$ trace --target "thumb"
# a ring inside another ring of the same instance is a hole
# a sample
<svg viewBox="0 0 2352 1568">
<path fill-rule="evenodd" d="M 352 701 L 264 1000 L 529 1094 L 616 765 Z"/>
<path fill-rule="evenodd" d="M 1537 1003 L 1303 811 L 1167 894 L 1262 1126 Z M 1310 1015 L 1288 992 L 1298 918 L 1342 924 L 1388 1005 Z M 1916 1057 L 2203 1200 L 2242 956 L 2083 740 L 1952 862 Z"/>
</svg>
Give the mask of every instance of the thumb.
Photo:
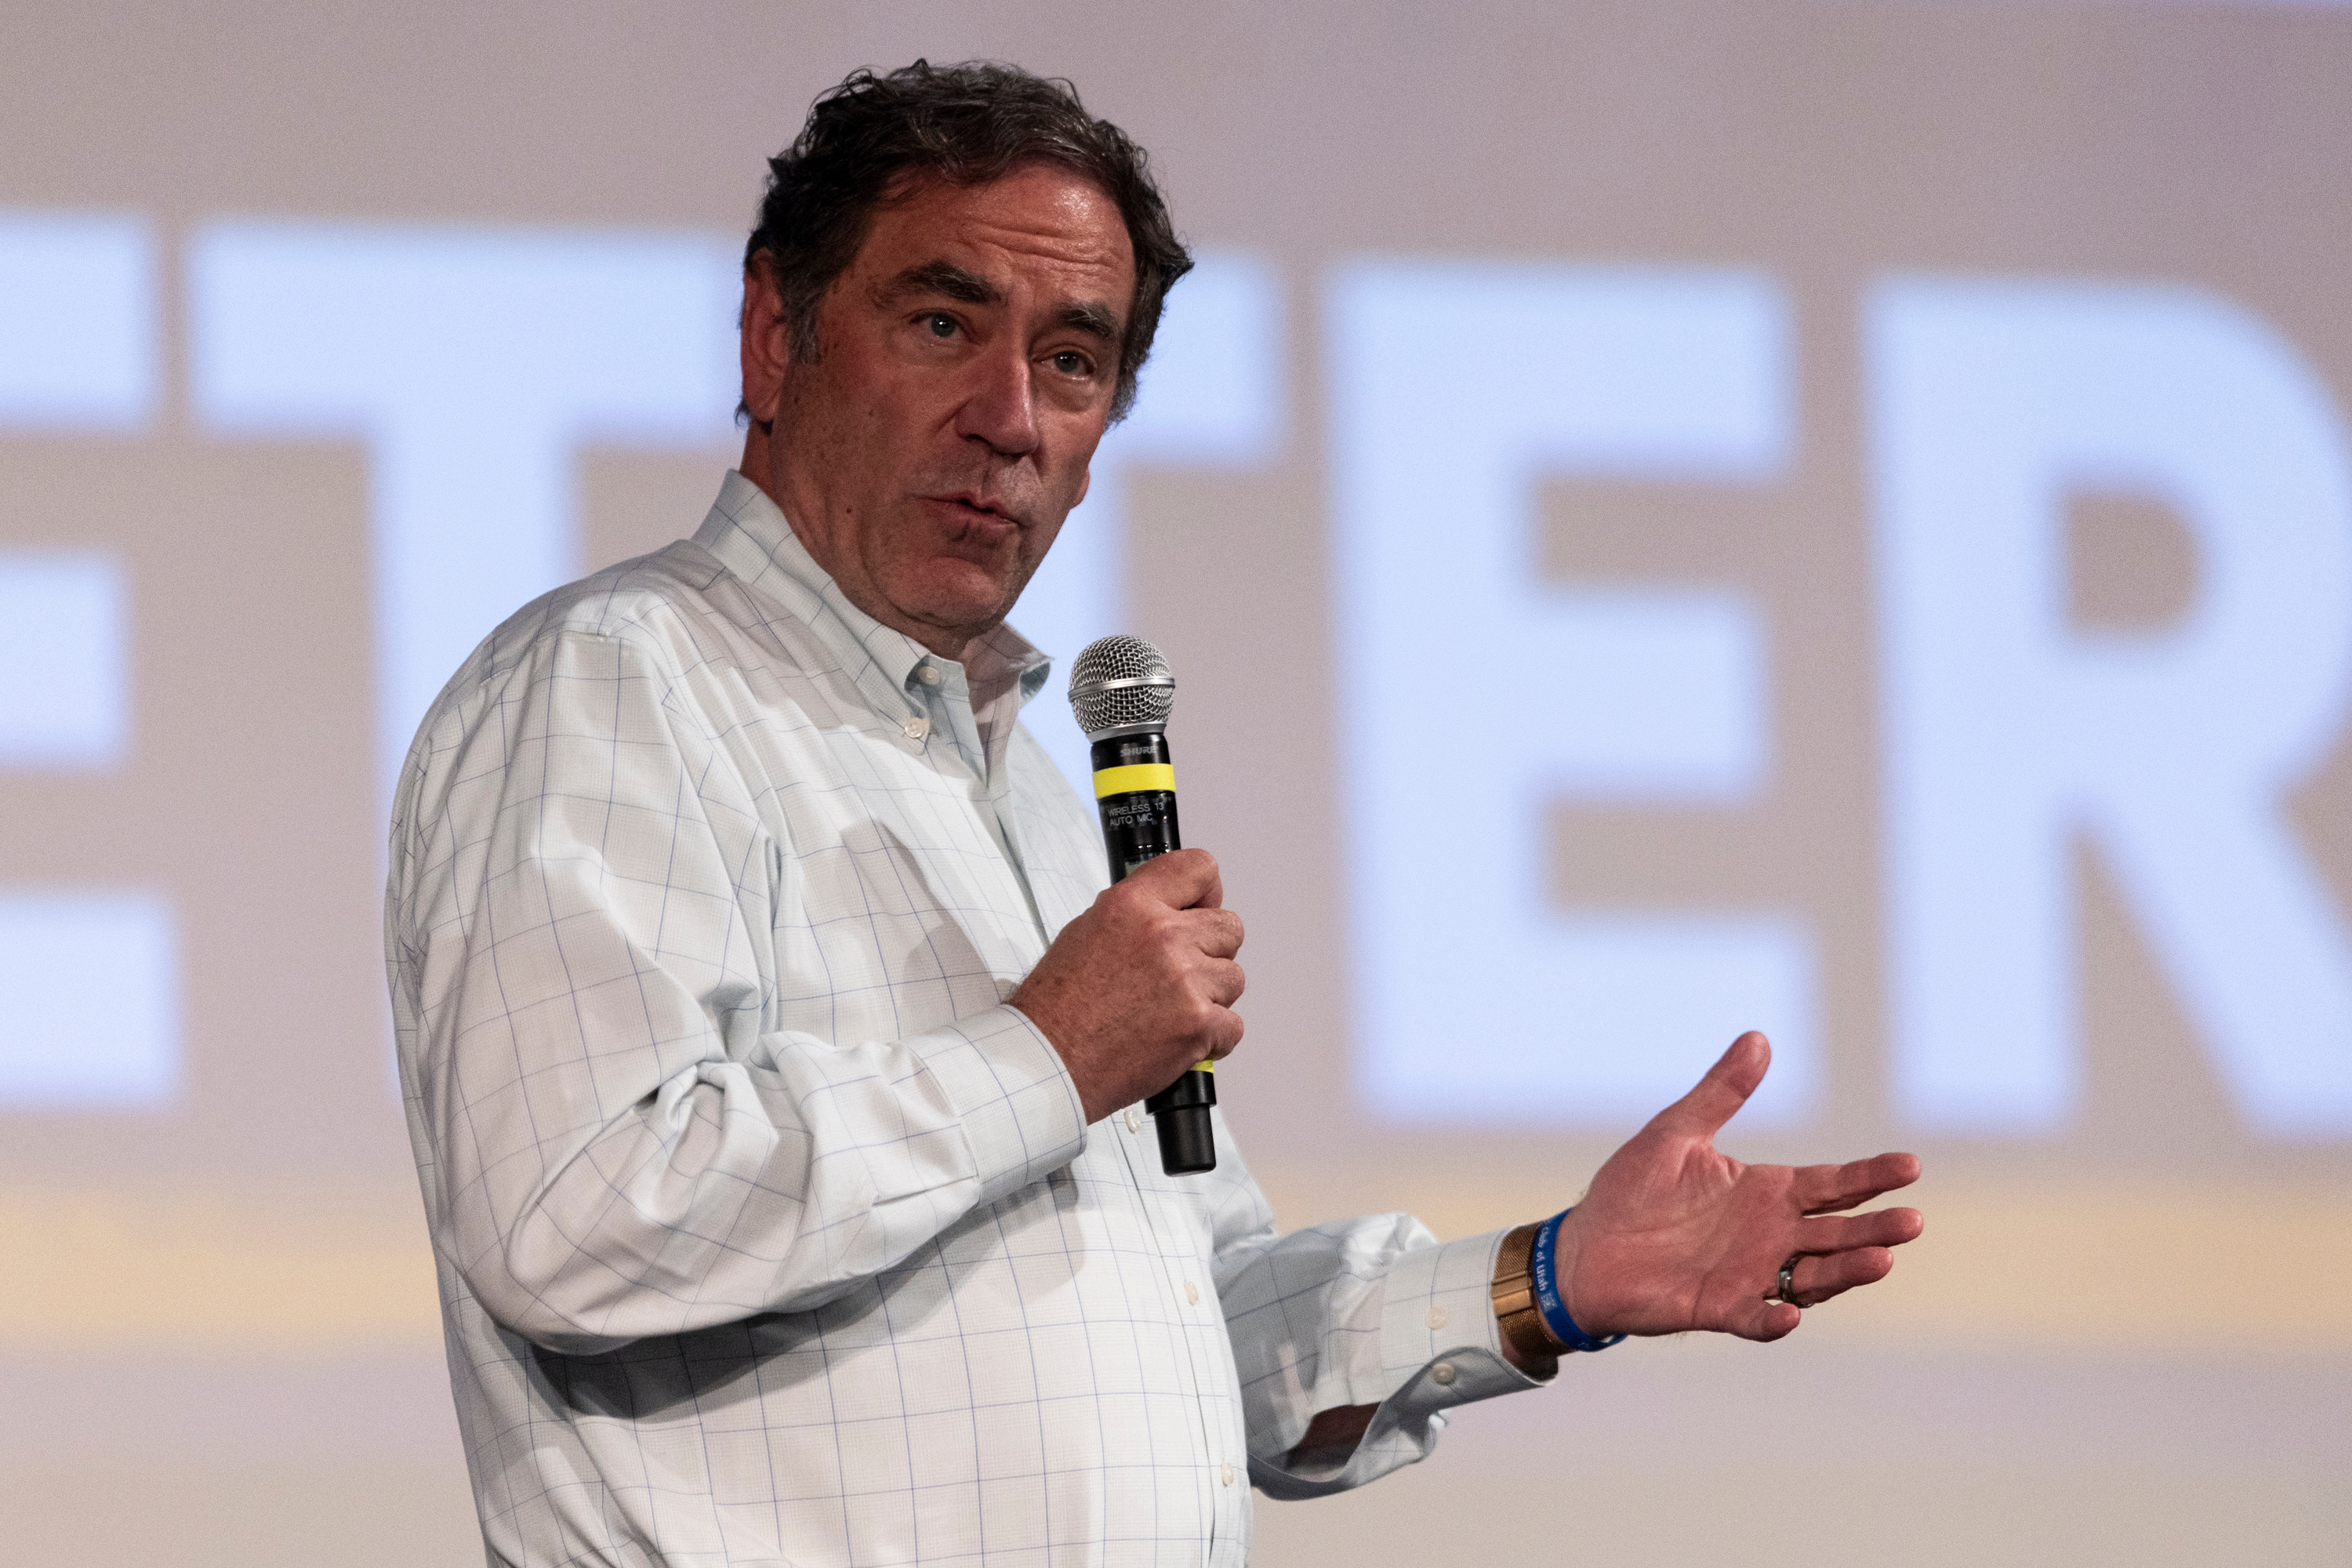
<svg viewBox="0 0 2352 1568">
<path fill-rule="evenodd" d="M 1740 1036 L 1688 1093 L 1653 1120 L 1653 1126 L 1689 1136 L 1712 1137 L 1746 1102 L 1767 1073 L 1771 1051 L 1765 1036 L 1751 1030 Z"/>
</svg>

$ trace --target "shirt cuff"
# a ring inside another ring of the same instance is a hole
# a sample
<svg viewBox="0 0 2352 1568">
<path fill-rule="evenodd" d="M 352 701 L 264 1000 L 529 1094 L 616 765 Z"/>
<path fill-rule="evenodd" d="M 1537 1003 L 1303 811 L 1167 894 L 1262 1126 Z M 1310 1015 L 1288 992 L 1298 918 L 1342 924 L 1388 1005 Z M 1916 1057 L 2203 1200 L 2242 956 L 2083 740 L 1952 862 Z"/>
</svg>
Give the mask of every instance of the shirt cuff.
<svg viewBox="0 0 2352 1568">
<path fill-rule="evenodd" d="M 1085 1149 L 1087 1133 L 1076 1088 L 1059 1052 L 1021 1011 L 1002 1005 L 927 1032 L 908 1042 L 959 1117 L 973 1158 L 984 1204 L 1021 1189 L 1067 1165 Z"/>
<path fill-rule="evenodd" d="M 1348 1489 L 1427 1457 L 1445 1423 L 1445 1412 L 1461 1405 L 1547 1385 L 1558 1371 L 1539 1377 L 1522 1372 L 1506 1358 L 1490 1294 L 1496 1256 L 1507 1230 L 1404 1253 L 1391 1264 L 1385 1283 L 1381 1347 L 1382 1392 L 1379 1409 L 1360 1441 L 1342 1462 L 1317 1462 L 1318 1456 L 1302 1455 L 1294 1468 L 1254 1458 L 1251 1477 L 1259 1489 L 1277 1499 L 1304 1499 Z"/>
<path fill-rule="evenodd" d="M 1390 1401 L 1423 1383 L 1432 1385 L 1416 1395 L 1434 1410 L 1547 1384 L 1552 1376 L 1536 1377 L 1517 1370 L 1506 1357 L 1492 1301 L 1492 1285 L 1499 1246 L 1509 1232 L 1499 1231 L 1409 1253 L 1391 1265 L 1384 1301 L 1381 1337 L 1383 1398 Z"/>
</svg>

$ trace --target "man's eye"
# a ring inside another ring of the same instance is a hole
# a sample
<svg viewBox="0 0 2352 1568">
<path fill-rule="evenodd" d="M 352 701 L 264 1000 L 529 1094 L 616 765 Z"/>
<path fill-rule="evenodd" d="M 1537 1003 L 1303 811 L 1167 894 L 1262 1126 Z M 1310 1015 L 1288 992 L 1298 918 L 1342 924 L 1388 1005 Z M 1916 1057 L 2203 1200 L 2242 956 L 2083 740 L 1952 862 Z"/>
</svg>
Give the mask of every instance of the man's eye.
<svg viewBox="0 0 2352 1568">
<path fill-rule="evenodd" d="M 924 321 L 932 337 L 944 339 L 952 336 L 958 328 L 954 317 L 942 312 L 931 312 L 925 317 Z"/>
<path fill-rule="evenodd" d="M 1074 376 L 1084 374 L 1091 368 L 1086 356 L 1075 351 L 1063 351 L 1055 355 L 1053 362 L 1055 369 L 1062 374 Z"/>
</svg>

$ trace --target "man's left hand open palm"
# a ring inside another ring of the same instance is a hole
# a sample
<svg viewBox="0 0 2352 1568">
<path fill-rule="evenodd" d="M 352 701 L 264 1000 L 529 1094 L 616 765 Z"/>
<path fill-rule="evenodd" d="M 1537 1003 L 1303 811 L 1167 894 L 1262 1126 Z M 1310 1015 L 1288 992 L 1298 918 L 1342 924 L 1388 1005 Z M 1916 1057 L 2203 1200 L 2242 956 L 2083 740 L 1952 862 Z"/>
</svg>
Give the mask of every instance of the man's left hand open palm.
<svg viewBox="0 0 2352 1568">
<path fill-rule="evenodd" d="M 1849 1215 L 1843 1212 L 1916 1180 L 1921 1164 L 1911 1153 L 1889 1153 L 1837 1166 L 1747 1165 L 1717 1151 L 1712 1139 L 1761 1082 L 1771 1053 L 1762 1034 L 1742 1035 L 1691 1092 L 1655 1117 L 1605 1163 L 1561 1230 L 1556 1253 L 1568 1310 L 1588 1334 L 1660 1334 L 1709 1329 L 1764 1342 L 1785 1336 L 1801 1321 L 1798 1307 L 1769 1299 L 1790 1254 L 1805 1254 L 1791 1276 L 1796 1298 L 1809 1306 L 1885 1277 L 1893 1266 L 1889 1249 L 1921 1235 L 1923 1217 L 1910 1207 Z"/>
</svg>

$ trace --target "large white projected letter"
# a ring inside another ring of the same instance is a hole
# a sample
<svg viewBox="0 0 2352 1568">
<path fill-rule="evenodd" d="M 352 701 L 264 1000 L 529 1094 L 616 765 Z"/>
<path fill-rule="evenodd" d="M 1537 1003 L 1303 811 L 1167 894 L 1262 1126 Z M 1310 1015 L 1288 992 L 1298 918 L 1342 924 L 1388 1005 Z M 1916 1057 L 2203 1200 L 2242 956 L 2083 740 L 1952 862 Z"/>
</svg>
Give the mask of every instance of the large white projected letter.
<svg viewBox="0 0 2352 1568">
<path fill-rule="evenodd" d="M 174 921 L 169 900 L 152 891 L 0 889 L 0 1103 L 61 1108 L 147 1109 L 168 1103 L 182 1080 Z M 150 226 L 134 217 L 0 213 L 0 429 L 130 431 L 143 426 L 154 407 L 157 374 L 155 271 Z M 122 563 L 108 554 L 80 551 L 0 553 L 0 769 L 115 769 L 127 759 L 131 742 L 130 593 Z"/>
<path fill-rule="evenodd" d="M 1327 317 L 1334 510 L 1360 1029 L 1370 1100 L 1397 1118 L 1608 1121 L 1646 1115 L 1675 1096 L 1744 1027 L 1773 1035 L 1777 1064 L 1754 1110 L 1786 1120 L 1808 1109 L 1817 1084 L 1811 935 L 1796 919 L 1724 912 L 1702 916 L 1556 910 L 1547 890 L 1546 805 L 1556 798 L 1720 802 L 1745 798 L 1769 771 L 1765 635 L 1748 601 L 1737 594 L 1557 588 L 1538 575 L 1535 486 L 1547 474 L 1750 481 L 1778 473 L 1790 447 L 1793 395 L 1785 302 L 1769 280 L 1743 274 L 1373 262 L 1343 269 L 1331 283 Z"/>
<path fill-rule="evenodd" d="M 52 1108 L 154 1109 L 171 1102 L 181 1084 L 176 926 L 169 903 L 158 895 L 97 891 L 44 892 L 0 889 L 0 1006 L 6 1007 L 5 1026 L 0 1028 L 0 1103 Z"/>
<path fill-rule="evenodd" d="M 131 430 L 145 423 L 154 404 L 157 358 L 154 259 L 148 225 L 135 218 L 0 212 L 0 428 Z M 120 561 L 94 552 L 17 552 L 0 555 L 0 768 L 109 767 L 122 762 L 130 742 L 128 588 Z"/>
<path fill-rule="evenodd" d="M 1286 437 L 1284 364 L 1286 353 L 1279 279 L 1271 267 L 1248 256 L 1209 253 L 1171 292 L 1133 414 L 1107 435 L 1093 461 L 1088 498 L 1067 520 L 1045 562 L 1023 595 L 1013 618 L 1020 631 L 1056 659 L 1055 679 L 1024 711 L 1024 721 L 1087 800 L 1093 798 L 1088 747 L 1067 710 L 1065 671 L 1081 647 L 1100 636 L 1137 630 L 1127 622 L 1125 468 L 1137 462 L 1234 468 L 1270 460 Z"/>
<path fill-rule="evenodd" d="M 131 740 L 129 608 L 124 570 L 116 559 L 89 553 L 0 552 L 0 768 L 108 768 L 124 761 Z"/>
<path fill-rule="evenodd" d="M 0 427 L 122 429 L 143 424 L 153 405 L 156 374 L 154 262 L 149 226 L 137 218 L 0 212 Z"/>
<path fill-rule="evenodd" d="M 2352 1131 L 2352 951 L 2339 910 L 2281 817 L 2283 792 L 2318 763 L 2344 725 L 2352 661 L 2352 472 L 2336 409 L 2300 356 L 2263 322 L 2225 300 L 2188 289 L 1899 280 L 1877 290 L 1867 319 L 1879 542 L 1895 1084 L 1901 1109 L 1919 1124 L 1961 1130 L 2043 1130 L 2063 1122 L 2077 1100 L 2075 959 L 2067 840 L 2081 828 L 2101 847 L 2251 1124 L 2273 1132 Z M 2191 528 L 2201 553 L 2201 596 L 2180 626 L 2151 636 L 2076 636 L 2067 626 L 2063 503 L 2084 486 L 2161 495 Z"/>
<path fill-rule="evenodd" d="M 381 755 L 389 775 L 432 698 L 481 637 L 524 603 L 575 574 L 572 457 L 581 443 L 697 444 L 726 440 L 735 397 L 739 268 L 729 246 L 702 237 L 487 233 L 224 223 L 201 231 L 189 252 L 192 399 L 200 416 L 215 429 L 250 434 L 363 437 L 371 446 Z"/>
</svg>

